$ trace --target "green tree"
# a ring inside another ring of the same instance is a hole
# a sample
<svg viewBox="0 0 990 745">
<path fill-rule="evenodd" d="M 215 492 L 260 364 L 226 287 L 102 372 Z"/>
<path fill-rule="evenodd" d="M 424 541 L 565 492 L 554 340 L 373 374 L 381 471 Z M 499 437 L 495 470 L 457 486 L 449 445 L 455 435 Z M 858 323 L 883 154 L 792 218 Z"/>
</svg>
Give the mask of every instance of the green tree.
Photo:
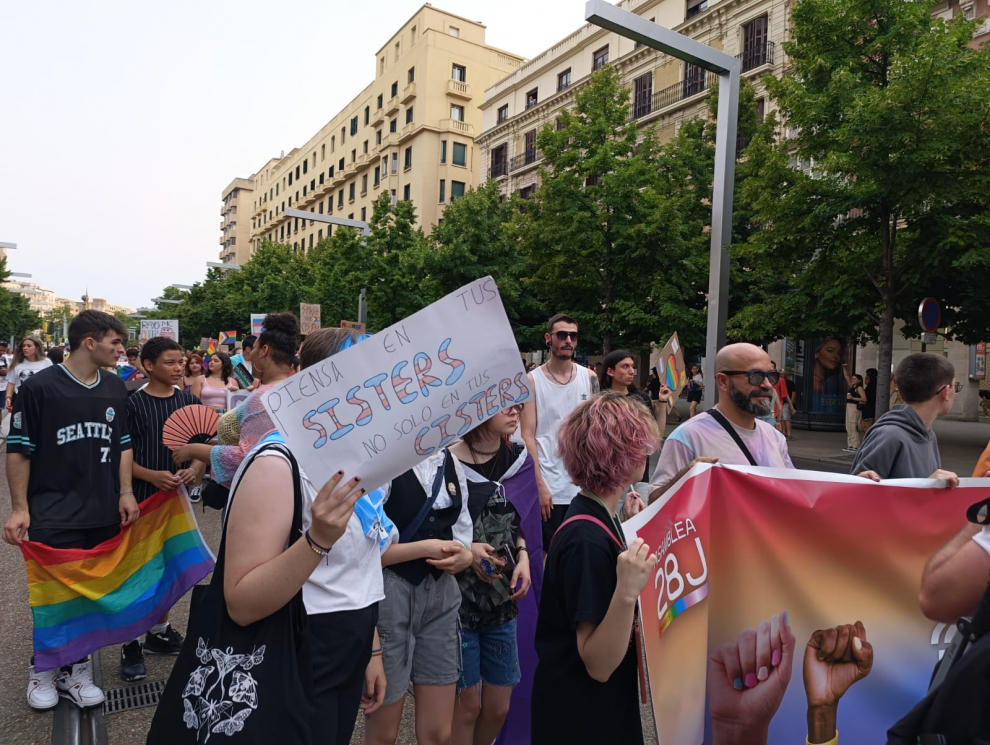
<svg viewBox="0 0 990 745">
<path fill-rule="evenodd" d="M 658 174 L 659 142 L 651 129 L 638 144 L 636 123 L 630 121 L 629 94 L 610 65 L 592 74 L 590 83 L 577 93 L 574 111 L 562 111 L 557 127 L 549 125 L 538 134 L 537 145 L 544 155 L 540 186 L 520 225 L 519 238 L 534 260 L 534 271 L 524 283 L 555 311 L 570 313 L 578 320 L 588 337 L 600 339 L 605 353 L 620 345 L 642 350 L 659 337 L 665 315 L 678 312 L 678 298 L 673 303 L 661 278 L 684 257 L 680 217 L 666 183 Z"/>
<path fill-rule="evenodd" d="M 16 342 L 32 331 L 41 328 L 41 318 L 38 313 L 30 309 L 29 302 L 24 296 L 0 286 L 0 338 L 5 339 L 14 338 Z M 11 276 L 6 264 L 6 258 L 0 258 L 0 283 L 6 281 Z"/>
<path fill-rule="evenodd" d="M 934 3 L 893 0 L 803 0 L 793 6 L 793 42 L 783 44 L 793 69 L 781 79 L 765 78 L 768 91 L 777 102 L 791 138 L 754 154 L 760 167 L 744 188 L 760 227 L 751 240 L 766 264 L 773 261 L 797 291 L 794 303 L 808 302 L 796 324 L 802 334 L 817 331 L 878 338 L 879 347 L 878 412 L 886 410 L 895 317 L 909 320 L 921 297 L 928 293 L 941 300 L 949 336 L 970 342 L 988 335 L 987 301 L 974 279 L 987 276 L 990 260 L 988 208 L 990 185 L 990 48 L 970 48 L 974 24 L 957 19 L 947 24 L 930 14 Z M 808 173 L 787 166 L 793 156 Z"/>
<path fill-rule="evenodd" d="M 543 332 L 548 310 L 523 284 L 523 277 L 529 276 L 533 268 L 531 257 L 515 238 L 513 223 L 519 213 L 516 201 L 502 199 L 498 183 L 492 180 L 452 201 L 443 213 L 443 221 L 435 227 L 429 239 L 433 249 L 425 255 L 425 275 L 421 286 L 430 303 L 481 277 L 492 275 L 496 280 L 507 315 L 521 346 L 543 345 Z"/>
</svg>

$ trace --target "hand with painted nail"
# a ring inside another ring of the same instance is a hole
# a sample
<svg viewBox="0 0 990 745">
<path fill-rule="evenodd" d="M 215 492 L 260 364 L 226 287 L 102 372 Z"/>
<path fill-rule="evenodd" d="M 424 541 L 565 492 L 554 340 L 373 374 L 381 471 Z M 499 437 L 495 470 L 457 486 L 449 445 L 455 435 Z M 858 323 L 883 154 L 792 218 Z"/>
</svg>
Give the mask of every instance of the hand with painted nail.
<svg viewBox="0 0 990 745">
<path fill-rule="evenodd" d="M 826 743 L 834 737 L 838 702 L 854 683 L 866 677 L 871 672 L 873 661 L 873 647 L 866 639 L 866 632 L 863 623 L 858 621 L 854 624 L 846 624 L 813 632 L 805 650 L 803 678 L 808 704 L 809 743 Z"/>
<path fill-rule="evenodd" d="M 309 530 L 312 538 L 319 546 L 331 548 L 345 531 L 348 522 L 353 512 L 356 501 L 365 493 L 365 489 L 360 488 L 360 477 L 355 477 L 342 484 L 344 472 L 339 470 L 320 490 L 313 502 L 311 510 L 312 516 L 312 524 Z"/>
<path fill-rule="evenodd" d="M 780 705 L 790 680 L 796 640 L 789 624 L 786 610 L 767 621 L 762 621 L 756 629 L 740 630 L 736 641 L 719 645 L 713 650 L 708 662 L 707 681 L 714 745 L 765 743 L 770 722 Z"/>
</svg>

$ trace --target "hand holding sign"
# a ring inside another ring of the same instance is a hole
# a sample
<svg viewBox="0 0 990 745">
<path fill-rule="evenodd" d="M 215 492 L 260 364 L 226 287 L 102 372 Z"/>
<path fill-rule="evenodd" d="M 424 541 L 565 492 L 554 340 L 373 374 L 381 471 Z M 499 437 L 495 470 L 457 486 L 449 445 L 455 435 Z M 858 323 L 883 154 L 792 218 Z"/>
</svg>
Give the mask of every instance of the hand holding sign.
<svg viewBox="0 0 990 745">
<path fill-rule="evenodd" d="M 309 532 L 313 540 L 320 547 L 331 548 L 343 534 L 353 512 L 356 501 L 365 493 L 365 489 L 358 487 L 361 477 L 354 477 L 338 488 L 344 476 L 344 471 L 338 471 L 319 491 L 312 505 L 312 524 Z"/>
</svg>

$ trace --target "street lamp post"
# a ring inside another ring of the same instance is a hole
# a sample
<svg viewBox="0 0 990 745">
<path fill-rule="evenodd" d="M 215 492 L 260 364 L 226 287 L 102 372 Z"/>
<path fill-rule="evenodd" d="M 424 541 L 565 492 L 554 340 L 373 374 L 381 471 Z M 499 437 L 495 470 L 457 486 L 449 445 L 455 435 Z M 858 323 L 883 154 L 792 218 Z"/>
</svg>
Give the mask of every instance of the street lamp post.
<svg viewBox="0 0 990 745">
<path fill-rule="evenodd" d="M 370 233 L 370 225 L 364 221 L 339 217 L 289 208 L 283 212 L 288 217 L 314 221 L 362 230 L 362 239 L 365 243 Z M 358 322 L 362 323 L 367 329 L 367 297 L 366 288 L 362 288 L 359 296 L 358 313 Z"/>
<path fill-rule="evenodd" d="M 712 404 L 717 402 L 717 387 L 714 383 L 716 353 L 725 342 L 727 316 L 729 273 L 729 256 L 724 247 L 731 243 L 735 160 L 741 63 L 738 59 L 602 0 L 588 0 L 586 7 L 586 21 L 719 75 L 719 91 L 713 188 L 706 349 L 704 376 L 708 390 L 713 392 Z"/>
</svg>

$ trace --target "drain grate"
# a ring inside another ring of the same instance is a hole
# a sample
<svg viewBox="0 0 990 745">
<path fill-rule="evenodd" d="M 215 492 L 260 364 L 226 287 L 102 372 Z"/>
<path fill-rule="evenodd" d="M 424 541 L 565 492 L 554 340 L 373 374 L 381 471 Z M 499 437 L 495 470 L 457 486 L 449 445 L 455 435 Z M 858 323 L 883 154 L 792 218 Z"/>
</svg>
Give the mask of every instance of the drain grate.
<svg viewBox="0 0 990 745">
<path fill-rule="evenodd" d="M 157 705 L 165 686 L 165 681 L 152 681 L 107 690 L 105 691 L 104 714 L 110 714 Z"/>
</svg>

